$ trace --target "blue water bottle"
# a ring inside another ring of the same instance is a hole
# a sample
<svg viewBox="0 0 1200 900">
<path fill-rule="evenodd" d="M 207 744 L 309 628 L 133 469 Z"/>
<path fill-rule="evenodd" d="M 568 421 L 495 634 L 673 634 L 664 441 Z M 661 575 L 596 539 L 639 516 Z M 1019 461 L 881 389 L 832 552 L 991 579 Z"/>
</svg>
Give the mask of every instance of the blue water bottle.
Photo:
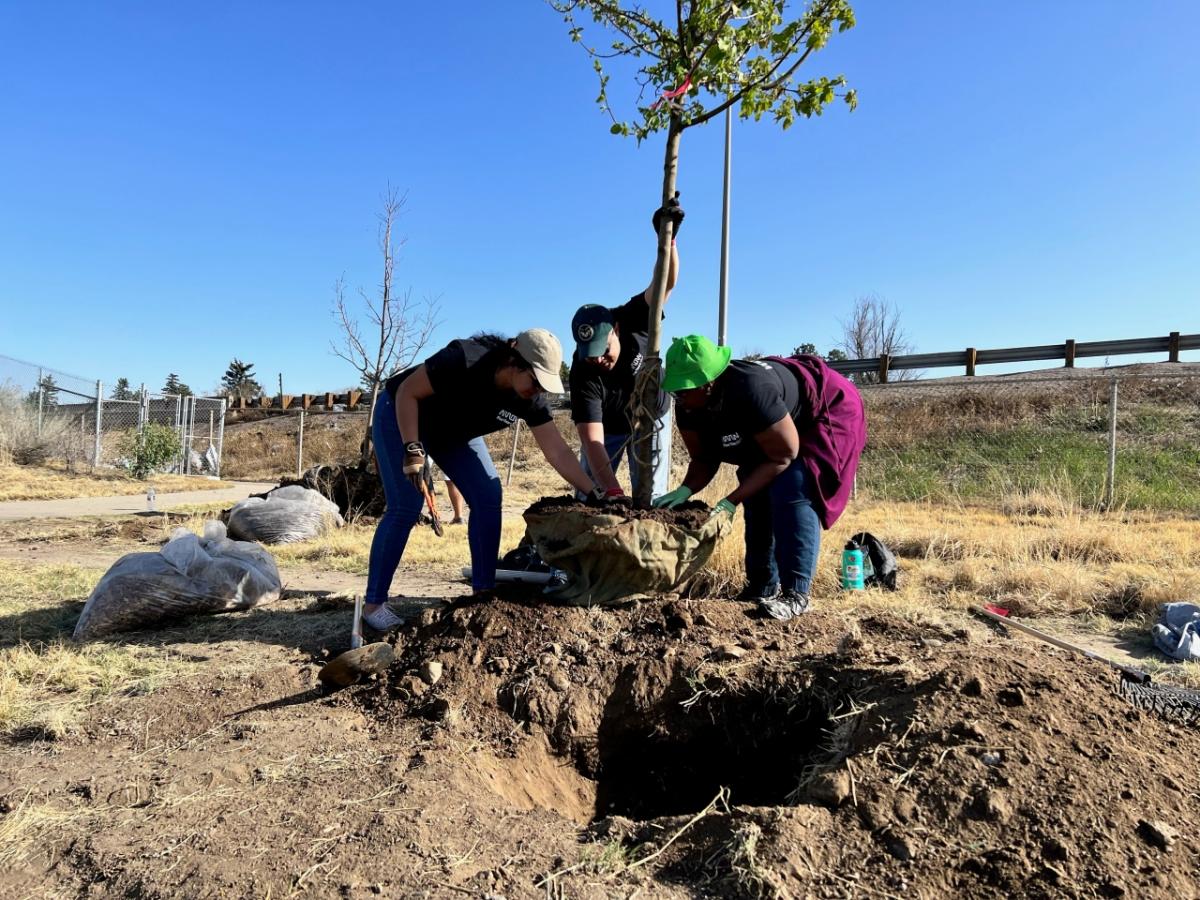
<svg viewBox="0 0 1200 900">
<path fill-rule="evenodd" d="M 863 565 L 863 551 L 855 541 L 851 540 L 846 544 L 842 557 L 842 587 L 846 590 L 864 590 Z"/>
</svg>

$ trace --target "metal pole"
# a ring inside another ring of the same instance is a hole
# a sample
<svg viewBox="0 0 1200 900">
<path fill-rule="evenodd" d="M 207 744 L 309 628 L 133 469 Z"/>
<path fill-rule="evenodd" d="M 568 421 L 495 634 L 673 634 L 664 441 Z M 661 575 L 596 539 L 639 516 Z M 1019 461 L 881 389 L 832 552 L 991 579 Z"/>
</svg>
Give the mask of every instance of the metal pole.
<svg viewBox="0 0 1200 900">
<path fill-rule="evenodd" d="M 720 268 L 718 338 L 718 346 L 727 345 L 728 280 L 731 166 L 731 109 L 725 109 L 725 147 Z"/>
<path fill-rule="evenodd" d="M 99 379 L 96 383 L 96 402 L 93 462 L 93 468 L 100 466 L 101 452 L 101 441 L 103 409 L 103 383 Z"/>
<path fill-rule="evenodd" d="M 209 424 L 208 447 L 213 447 L 214 425 L 214 410 L 209 410 Z"/>
<path fill-rule="evenodd" d="M 1118 378 L 1112 377 L 1109 418 L 1109 437 L 1108 460 L 1106 495 L 1106 508 L 1111 509 L 1114 503 L 1115 493 L 1115 472 L 1116 460 L 1117 426 Z"/>
<path fill-rule="evenodd" d="M 186 470 L 187 474 L 193 474 L 192 470 L 191 461 L 195 430 L 196 404 L 196 396 L 191 396 L 189 404 L 189 413 L 187 423 L 187 443 Z"/>
<path fill-rule="evenodd" d="M 141 383 L 139 394 L 139 400 L 138 421 L 137 426 L 139 434 L 143 431 L 148 419 L 148 396 L 145 383 Z"/>
<path fill-rule="evenodd" d="M 221 401 L 220 414 L 218 422 L 217 441 L 217 455 L 216 476 L 220 479 L 221 471 L 221 465 L 223 449 L 223 437 L 227 400 L 223 398 Z"/>
<path fill-rule="evenodd" d="M 37 433 L 39 438 L 41 437 L 43 429 L 43 409 L 44 391 L 39 385 L 38 392 L 37 427 Z"/>
<path fill-rule="evenodd" d="M 511 483 L 521 425 L 523 420 L 517 419 L 514 431 L 514 435 L 512 448 L 508 470 L 506 484 L 507 488 Z"/>
<path fill-rule="evenodd" d="M 305 413 L 301 408 L 299 418 L 297 454 L 297 480 L 302 477 L 303 468 L 302 464 L 303 458 L 303 445 L 304 435 Z"/>
</svg>

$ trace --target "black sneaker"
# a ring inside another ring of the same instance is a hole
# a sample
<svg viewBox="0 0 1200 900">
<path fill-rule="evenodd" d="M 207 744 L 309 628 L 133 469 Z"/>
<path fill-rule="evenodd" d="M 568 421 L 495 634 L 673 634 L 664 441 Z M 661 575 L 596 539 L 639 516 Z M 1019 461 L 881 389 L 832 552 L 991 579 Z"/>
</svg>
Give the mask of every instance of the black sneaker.
<svg viewBox="0 0 1200 900">
<path fill-rule="evenodd" d="M 806 612 L 809 607 L 810 599 L 808 595 L 789 590 L 775 599 L 760 600 L 759 607 L 768 617 L 782 621 L 789 620 Z"/>
<path fill-rule="evenodd" d="M 780 594 L 780 585 L 777 583 L 764 587 L 755 587 L 748 584 L 737 596 L 735 600 L 745 602 L 761 602 L 777 598 Z"/>
</svg>

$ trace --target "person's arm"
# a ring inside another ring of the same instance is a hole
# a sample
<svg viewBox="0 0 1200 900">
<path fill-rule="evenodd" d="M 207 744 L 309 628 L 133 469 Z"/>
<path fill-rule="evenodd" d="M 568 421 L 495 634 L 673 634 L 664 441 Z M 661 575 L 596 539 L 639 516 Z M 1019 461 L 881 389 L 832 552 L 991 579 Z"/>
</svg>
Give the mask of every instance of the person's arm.
<svg viewBox="0 0 1200 900">
<path fill-rule="evenodd" d="M 710 483 L 718 470 L 721 463 L 707 459 L 704 455 L 699 433 L 693 430 L 680 428 L 680 433 L 689 454 L 689 465 L 682 484 L 691 490 L 693 494 L 700 492 Z"/>
<path fill-rule="evenodd" d="M 674 239 L 672 239 L 669 254 L 669 261 L 666 288 L 663 301 L 665 305 L 678 280 L 679 258 Z M 657 255 L 655 261 L 655 269 L 650 283 L 643 293 L 643 298 L 647 305 L 650 306 L 654 285 L 654 279 L 657 274 Z"/>
<path fill-rule="evenodd" d="M 748 477 L 744 479 L 734 491 L 725 498 L 734 505 L 740 504 L 767 486 L 794 462 L 799 452 L 799 438 L 793 419 L 788 415 L 784 415 L 781 419 L 754 436 L 767 458 L 752 470 Z"/>
<path fill-rule="evenodd" d="M 591 494 L 596 486 L 584 470 L 575 455 L 563 439 L 554 422 L 550 420 L 530 429 L 545 459 L 567 482 L 584 494 Z"/>
<path fill-rule="evenodd" d="M 596 483 L 607 492 L 622 490 L 612 468 L 604 442 L 604 428 L 602 422 L 577 422 L 576 426 L 580 437 L 581 445 Z"/>
<path fill-rule="evenodd" d="M 401 436 L 406 443 L 421 440 L 419 431 L 418 402 L 434 394 L 434 389 L 430 381 L 425 365 L 420 365 L 400 384 L 396 398 L 396 416 Z"/>
</svg>

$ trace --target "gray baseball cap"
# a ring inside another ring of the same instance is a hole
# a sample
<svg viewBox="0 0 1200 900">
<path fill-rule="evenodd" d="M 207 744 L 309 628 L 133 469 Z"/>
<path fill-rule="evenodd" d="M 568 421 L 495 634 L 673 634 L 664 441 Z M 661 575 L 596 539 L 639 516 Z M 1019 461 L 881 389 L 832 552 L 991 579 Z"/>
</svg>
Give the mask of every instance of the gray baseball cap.
<svg viewBox="0 0 1200 900">
<path fill-rule="evenodd" d="M 560 373 L 563 361 L 562 347 L 556 336 L 546 329 L 535 328 L 521 332 L 516 338 L 516 350 L 531 366 L 538 383 L 547 391 L 553 393 L 565 393 Z"/>
</svg>

